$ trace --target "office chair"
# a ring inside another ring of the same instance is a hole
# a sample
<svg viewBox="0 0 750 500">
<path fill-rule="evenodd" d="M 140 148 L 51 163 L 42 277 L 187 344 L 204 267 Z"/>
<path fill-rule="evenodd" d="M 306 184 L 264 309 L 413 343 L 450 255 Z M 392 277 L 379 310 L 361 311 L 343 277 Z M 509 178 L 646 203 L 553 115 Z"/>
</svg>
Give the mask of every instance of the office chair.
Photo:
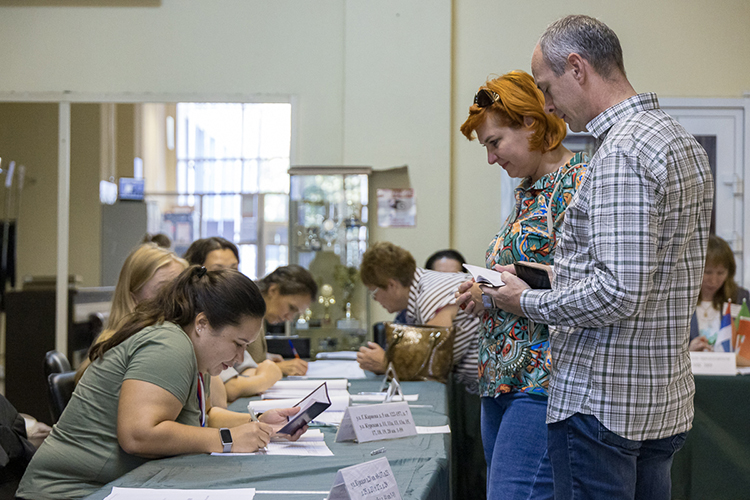
<svg viewBox="0 0 750 500">
<path fill-rule="evenodd" d="M 58 351 L 54 350 L 51 350 L 46 353 L 45 357 L 44 370 L 45 378 L 49 378 L 49 375 L 55 373 L 61 373 L 71 371 L 71 366 L 66 356 Z"/>
<path fill-rule="evenodd" d="M 53 424 L 58 421 L 62 413 L 72 396 L 75 385 L 75 371 L 68 371 L 60 373 L 52 373 L 47 377 L 50 396 L 50 408 Z"/>
</svg>

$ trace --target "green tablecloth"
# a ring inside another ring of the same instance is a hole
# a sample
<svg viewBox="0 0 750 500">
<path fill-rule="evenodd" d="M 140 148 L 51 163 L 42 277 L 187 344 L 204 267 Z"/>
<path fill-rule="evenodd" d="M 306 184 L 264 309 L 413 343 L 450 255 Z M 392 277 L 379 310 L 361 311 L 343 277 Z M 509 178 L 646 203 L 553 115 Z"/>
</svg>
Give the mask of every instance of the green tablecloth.
<svg viewBox="0 0 750 500">
<path fill-rule="evenodd" d="M 695 398 L 695 417 L 684 447 L 675 455 L 672 471 L 673 498 L 682 500 L 693 499 L 707 500 L 744 499 L 750 498 L 750 376 L 695 376 L 696 391 Z"/>
<path fill-rule="evenodd" d="M 336 472 L 340 469 L 377 458 L 370 455 L 371 450 L 384 447 L 403 499 L 449 499 L 449 462 L 450 434 L 419 435 L 411 437 L 363 444 L 334 442 L 336 428 L 324 427 L 325 442 L 335 455 L 328 457 L 253 456 L 233 457 L 215 457 L 208 455 L 189 455 L 151 461 L 109 484 L 87 498 L 101 500 L 109 494 L 112 486 L 128 487 L 200 489 L 217 488 L 254 488 L 261 490 L 330 491 Z M 435 426 L 448 424 L 445 386 L 434 382 L 403 382 L 402 386 L 406 394 L 419 394 L 419 400 L 413 405 L 429 405 L 430 407 L 412 407 L 412 413 L 417 426 Z M 256 494 L 257 499 L 321 500 L 326 494 Z M 380 382 L 372 380 L 355 380 L 351 382 L 350 393 L 378 391 Z M 229 406 L 236 411 L 246 411 L 248 399 L 241 399 Z"/>
</svg>

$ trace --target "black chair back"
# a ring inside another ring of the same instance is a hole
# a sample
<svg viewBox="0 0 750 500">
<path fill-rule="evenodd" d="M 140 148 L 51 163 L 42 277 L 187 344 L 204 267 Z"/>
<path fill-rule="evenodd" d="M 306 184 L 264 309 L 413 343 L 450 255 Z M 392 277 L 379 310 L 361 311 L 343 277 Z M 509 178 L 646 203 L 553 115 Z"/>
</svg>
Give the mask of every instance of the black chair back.
<svg viewBox="0 0 750 500">
<path fill-rule="evenodd" d="M 59 373 L 71 371 L 71 366 L 66 356 L 58 351 L 54 350 L 46 352 L 45 359 L 44 370 L 45 378 L 49 378 L 49 375 L 55 373 Z"/>
<path fill-rule="evenodd" d="M 75 385 L 75 371 L 68 371 L 60 373 L 51 373 L 48 377 L 48 383 L 50 395 L 50 409 L 53 422 L 57 422 L 66 406 L 71 399 Z"/>
</svg>

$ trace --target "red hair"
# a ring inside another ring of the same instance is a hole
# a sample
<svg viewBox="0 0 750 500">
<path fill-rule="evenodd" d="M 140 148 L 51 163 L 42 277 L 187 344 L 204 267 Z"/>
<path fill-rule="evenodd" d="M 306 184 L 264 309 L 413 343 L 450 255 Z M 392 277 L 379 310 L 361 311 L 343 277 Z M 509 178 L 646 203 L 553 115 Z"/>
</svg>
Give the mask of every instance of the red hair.
<svg viewBox="0 0 750 500">
<path fill-rule="evenodd" d="M 481 108 L 475 104 L 471 105 L 468 118 L 460 127 L 461 132 L 470 140 L 474 140 L 474 133 L 490 116 L 499 125 L 517 129 L 527 127 L 524 122 L 524 117 L 529 117 L 533 122 L 528 127 L 534 132 L 529 139 L 529 151 L 539 150 L 543 153 L 557 148 L 565 137 L 567 132 L 565 122 L 555 115 L 545 112 L 544 106 L 545 102 L 543 94 L 537 87 L 532 76 L 523 71 L 516 70 L 494 79 L 488 80 L 483 88 L 489 89 L 500 96 L 499 100 L 487 107 Z"/>
</svg>

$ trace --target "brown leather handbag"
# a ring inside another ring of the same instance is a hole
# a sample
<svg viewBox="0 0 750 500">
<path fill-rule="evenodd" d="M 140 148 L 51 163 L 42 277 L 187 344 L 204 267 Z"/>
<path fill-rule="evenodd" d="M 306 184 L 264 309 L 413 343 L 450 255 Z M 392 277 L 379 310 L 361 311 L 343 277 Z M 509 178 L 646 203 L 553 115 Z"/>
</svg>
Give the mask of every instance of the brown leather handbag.
<svg viewBox="0 0 750 500">
<path fill-rule="evenodd" d="M 453 347 L 455 335 L 455 327 L 441 327 L 425 325 L 409 325 L 390 322 L 385 322 L 387 347 L 386 354 L 388 361 L 393 363 L 395 370 L 400 381 L 419 381 L 430 380 L 445 383 L 452 368 L 453 360 Z"/>
</svg>

